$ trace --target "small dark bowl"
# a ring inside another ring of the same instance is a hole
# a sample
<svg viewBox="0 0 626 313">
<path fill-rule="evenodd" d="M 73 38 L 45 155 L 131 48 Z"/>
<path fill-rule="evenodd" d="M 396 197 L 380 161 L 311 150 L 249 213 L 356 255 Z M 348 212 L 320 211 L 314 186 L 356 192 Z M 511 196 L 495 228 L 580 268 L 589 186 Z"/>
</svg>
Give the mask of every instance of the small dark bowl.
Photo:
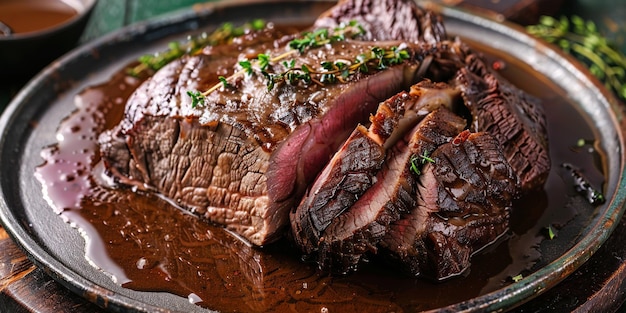
<svg viewBox="0 0 626 313">
<path fill-rule="evenodd" d="M 71 49 L 76 46 L 83 32 L 97 0 L 74 0 L 71 5 L 79 12 L 70 19 L 60 24 L 37 31 L 25 33 L 18 33 L 7 36 L 0 36 L 0 83 L 18 83 L 27 80 L 48 64 Z"/>
</svg>

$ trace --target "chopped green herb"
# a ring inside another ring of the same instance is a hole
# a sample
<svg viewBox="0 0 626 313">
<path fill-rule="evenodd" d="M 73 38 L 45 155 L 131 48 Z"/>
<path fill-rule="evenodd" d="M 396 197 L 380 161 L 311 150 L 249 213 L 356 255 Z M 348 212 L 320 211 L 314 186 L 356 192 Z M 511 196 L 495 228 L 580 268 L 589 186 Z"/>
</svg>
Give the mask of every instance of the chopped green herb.
<svg viewBox="0 0 626 313">
<path fill-rule="evenodd" d="M 196 107 L 201 105 L 204 104 L 204 103 L 206 99 L 204 95 L 201 92 L 197 91 L 187 91 L 187 93 L 192 99 L 192 108 L 196 108 Z"/>
<path fill-rule="evenodd" d="M 581 138 L 579 139 L 578 140 L 576 146 L 579 147 L 584 147 L 586 143 L 586 140 Z"/>
<path fill-rule="evenodd" d="M 267 68 L 272 60 L 268 54 L 258 54 L 257 58 L 258 62 L 258 65 L 261 71 L 266 71 Z"/>
<path fill-rule="evenodd" d="M 347 37 L 353 39 L 366 33 L 362 26 L 355 21 L 352 21 L 348 24 L 343 24 L 331 30 L 323 28 L 312 32 L 304 32 L 301 37 L 293 40 L 289 42 L 289 47 L 300 52 L 304 52 L 306 49 L 319 47 L 332 42 L 344 41 Z"/>
<path fill-rule="evenodd" d="M 546 229 L 547 235 L 550 240 L 554 239 L 556 235 L 555 234 L 552 227 L 551 226 L 551 225 L 547 226 Z"/>
<path fill-rule="evenodd" d="M 427 163 L 425 162 L 433 163 L 436 161 L 430 157 L 429 156 L 429 152 L 425 150 L 421 156 L 419 157 L 422 159 L 422 163 Z"/>
<path fill-rule="evenodd" d="M 268 90 L 272 90 L 274 87 L 277 78 L 275 74 L 270 74 L 265 71 L 263 71 L 261 72 L 266 79 L 267 81 L 266 85 Z"/>
<path fill-rule="evenodd" d="M 253 70 L 251 62 L 248 60 L 243 60 L 238 62 L 239 64 L 244 70 L 247 75 L 252 75 L 254 70 Z"/>
<path fill-rule="evenodd" d="M 224 88 L 227 88 L 232 87 L 232 86 L 224 76 L 219 76 L 218 78 L 219 80 L 222 84 Z"/>
<path fill-rule="evenodd" d="M 605 201 L 604 195 L 600 192 L 596 190 L 592 190 L 591 193 L 590 197 L 590 201 L 593 205 L 594 204 L 604 203 Z"/>
<path fill-rule="evenodd" d="M 512 277 L 512 279 L 514 282 L 518 282 L 522 280 L 523 279 L 523 275 L 522 274 L 518 274 L 518 275 Z"/>
<path fill-rule="evenodd" d="M 583 174 L 581 170 L 575 167 L 569 163 L 565 163 L 560 166 L 569 171 L 573 179 L 574 187 L 576 191 L 583 195 L 590 204 L 595 205 L 603 204 L 606 200 L 602 192 L 595 188 Z"/>
<path fill-rule="evenodd" d="M 291 59 L 290 61 L 284 61 L 283 64 L 284 67 L 290 69 L 294 67 L 295 65 L 295 59 Z"/>
<path fill-rule="evenodd" d="M 421 175 L 421 171 L 418 165 L 418 160 L 420 159 L 416 156 L 412 156 L 410 160 L 410 167 L 411 171 L 417 175 Z"/>
<path fill-rule="evenodd" d="M 410 167 L 411 171 L 417 175 L 421 175 L 421 168 L 424 164 L 429 163 L 433 163 L 436 161 L 430 157 L 429 156 L 429 152 L 425 150 L 421 155 L 412 155 L 410 159 Z"/>
</svg>

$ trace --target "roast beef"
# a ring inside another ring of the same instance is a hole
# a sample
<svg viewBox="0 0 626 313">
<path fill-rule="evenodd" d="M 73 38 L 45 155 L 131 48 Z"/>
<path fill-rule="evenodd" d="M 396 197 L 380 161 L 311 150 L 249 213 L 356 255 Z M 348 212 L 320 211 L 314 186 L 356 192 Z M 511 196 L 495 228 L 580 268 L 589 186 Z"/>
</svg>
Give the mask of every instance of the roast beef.
<svg viewBox="0 0 626 313">
<path fill-rule="evenodd" d="M 158 192 L 189 211 L 225 227 L 258 247 L 280 238 L 288 228 L 296 245 L 324 270 L 336 273 L 351 272 L 369 255 L 382 253 L 412 274 L 442 279 L 463 273 L 469 267 L 471 255 L 502 236 L 508 228 L 512 201 L 521 194 L 543 186 L 550 168 L 545 119 L 540 102 L 506 81 L 486 65 L 480 56 L 458 39 L 448 40 L 440 16 L 417 6 L 413 0 L 343 0 L 321 16 L 307 34 L 284 32 L 271 28 L 248 34 L 227 45 L 206 48 L 200 54 L 184 56 L 164 67 L 140 86 L 128 100 L 122 122 L 100 136 L 101 158 L 108 172 L 122 185 Z M 356 26 L 360 31 L 352 36 L 334 36 L 322 45 L 296 47 L 299 39 Z M 253 60 L 254 66 L 245 67 L 245 60 Z M 269 60 L 261 67 L 262 55 Z"/>
<path fill-rule="evenodd" d="M 409 201 L 410 194 L 398 188 L 402 185 L 407 187 L 413 185 L 399 180 L 406 180 L 404 169 L 412 152 L 419 155 L 426 139 L 432 142 L 439 142 L 455 135 L 466 126 L 460 118 L 445 110 L 428 117 L 414 131 L 410 130 L 429 113 L 443 107 L 451 110 L 460 99 L 459 94 L 455 89 L 443 83 L 432 83 L 427 79 L 409 88 L 409 92 L 403 91 L 380 104 L 375 114 L 370 118 L 371 124 L 369 130 L 360 125 L 334 156 L 311 186 L 300 205 L 291 215 L 291 225 L 296 243 L 308 254 L 318 251 L 319 246 L 324 247 L 320 253 L 319 262 L 323 268 L 330 267 L 322 264 L 329 264 L 337 257 L 329 256 L 334 248 L 328 249 L 329 245 L 338 245 L 333 235 L 337 230 L 331 230 L 331 235 L 324 235 L 327 228 L 334 222 L 334 228 L 339 227 L 336 222 L 345 211 L 350 215 L 364 210 L 350 207 L 367 204 L 374 198 L 380 203 L 381 207 L 372 207 L 371 210 L 386 211 L 395 205 L 383 206 L 386 197 L 402 196 L 398 204 L 402 206 L 401 201 Z M 352 253 L 351 261 L 339 262 L 337 266 L 332 266 L 334 270 L 344 272 L 353 267 L 366 249 L 362 249 L 360 253 Z M 378 174 L 387 150 L 393 147 L 383 174 Z M 360 238 L 361 243 L 372 247 L 376 244 Z M 396 185 L 396 196 L 388 192 L 392 190 Z M 347 245 L 353 238 L 344 240 L 338 238 Z M 406 144 L 411 139 L 411 150 Z M 450 125 L 457 126 L 452 131 Z M 367 191 L 370 196 L 362 196 Z M 367 190 L 376 185 L 371 191 Z M 374 214 L 371 218 L 378 216 Z"/>
<path fill-rule="evenodd" d="M 425 165 L 419 178 L 416 201 L 416 208 L 391 225 L 380 245 L 386 255 L 395 260 L 408 272 L 414 275 L 428 276 L 438 280 L 461 274 L 469 267 L 471 255 L 503 235 L 508 228 L 512 202 L 519 194 L 519 183 L 518 178 L 499 148 L 499 142 L 487 133 L 471 133 L 466 129 L 450 142 L 442 145 L 431 154 L 433 161 Z"/>
<path fill-rule="evenodd" d="M 487 66 L 483 58 L 460 40 L 440 42 L 428 69 L 426 76 L 449 80 L 460 90 L 464 99 L 464 103 L 472 117 L 470 128 L 473 132 L 487 132 L 496 138 L 503 148 L 503 152 L 508 161 L 520 179 L 522 190 L 528 192 L 542 187 L 547 178 L 551 164 L 549 156 L 546 119 L 542 104 L 538 99 L 516 87 Z"/>
<path fill-rule="evenodd" d="M 466 121 L 442 107 L 426 116 L 404 139 L 399 141 L 389 150 L 386 161 L 376 177 L 376 183 L 370 188 L 350 207 L 341 214 L 335 217 L 330 224 L 324 231 L 319 242 L 318 263 L 322 269 L 337 273 L 345 273 L 356 269 L 360 261 L 370 253 L 376 253 L 378 245 L 385 235 L 391 224 L 399 219 L 402 215 L 409 214 L 416 206 L 415 190 L 416 186 L 415 178 L 421 167 L 421 163 L 429 158 L 429 153 L 435 151 L 436 147 L 450 140 L 466 126 Z"/>
<path fill-rule="evenodd" d="M 472 113 L 473 118 L 471 130 L 476 131 L 485 131 L 495 137 L 501 145 L 506 158 L 520 179 L 522 189 L 526 192 L 536 189 L 544 184 L 547 178 L 551 164 L 549 156 L 546 123 L 546 119 L 541 104 L 538 100 L 488 71 L 482 60 L 473 55 L 468 55 L 467 67 L 460 69 L 455 79 L 456 84 L 462 92 L 465 104 Z"/>
<path fill-rule="evenodd" d="M 354 16 L 367 31 L 365 40 L 349 39 L 294 53 L 285 46 L 287 39 L 239 41 L 232 55 L 220 49 L 207 49 L 204 54 L 183 57 L 167 65 L 141 86 L 128 101 L 124 117 L 120 124 L 100 137 L 102 158 L 107 169 L 120 183 L 158 192 L 171 199 L 182 207 L 211 221 L 224 225 L 256 245 L 263 245 L 278 238 L 288 221 L 288 211 L 297 205 L 307 187 L 358 123 L 367 123 L 369 116 L 380 102 L 417 81 L 420 66 L 432 50 L 431 43 L 446 36 L 439 19 L 421 9 L 412 0 L 373 2 L 361 7 L 360 2 L 347 0 L 340 3 L 323 18 L 327 24 L 346 7 L 360 8 Z M 278 62 L 270 65 L 269 72 L 280 73 L 307 65 L 317 68 L 324 61 L 354 60 L 373 49 L 404 51 L 410 56 L 401 62 L 383 69 L 360 71 L 336 84 L 317 84 L 313 82 L 278 82 L 268 90 L 267 77 L 259 73 L 237 76 L 226 85 L 208 94 L 204 103 L 194 106 L 187 92 L 207 90 L 220 83 L 219 76 L 227 77 L 239 70 L 238 61 L 264 54 L 275 56 L 288 52 L 292 53 L 295 64 L 289 65 Z M 394 31 L 393 38 L 379 27 L 392 25 Z"/>
<path fill-rule="evenodd" d="M 317 250 L 321 237 L 322 232 L 329 226 L 336 216 L 340 215 L 354 203 L 367 190 L 376 182 L 376 175 L 384 160 L 386 153 L 381 143 L 376 141 L 371 133 L 363 126 L 359 125 L 345 143 L 333 157 L 310 188 L 309 193 L 291 216 L 291 224 L 296 240 L 307 254 Z"/>
</svg>

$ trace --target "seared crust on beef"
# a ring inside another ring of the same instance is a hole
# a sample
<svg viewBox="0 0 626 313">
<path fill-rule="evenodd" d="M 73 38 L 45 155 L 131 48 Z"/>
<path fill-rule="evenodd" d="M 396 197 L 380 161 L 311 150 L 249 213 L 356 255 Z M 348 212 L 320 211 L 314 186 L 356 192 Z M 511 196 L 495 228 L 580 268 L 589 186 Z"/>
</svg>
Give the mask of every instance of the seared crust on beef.
<svg viewBox="0 0 626 313">
<path fill-rule="evenodd" d="M 364 192 L 370 188 L 376 181 L 376 174 L 383 163 L 386 154 L 381 144 L 372 138 L 365 127 L 359 125 L 321 173 L 298 208 L 292 216 L 292 225 L 296 240 L 306 253 L 311 253 L 316 250 L 321 239 L 321 235 L 336 217 L 342 214 L 356 202 Z"/>
<path fill-rule="evenodd" d="M 549 157 L 546 120 L 542 106 L 539 100 L 524 92 L 489 71 L 484 62 L 474 54 L 469 54 L 466 60 L 467 66 L 459 70 L 455 78 L 455 83 L 462 93 L 465 104 L 471 112 L 473 119 L 471 126 L 472 132 L 485 131 L 495 137 L 501 145 L 505 156 L 519 177 L 522 189 L 525 192 L 540 188 L 546 181 L 551 164 Z"/>
<path fill-rule="evenodd" d="M 469 267 L 472 254 L 495 240 L 507 231 L 512 202 L 519 194 L 519 183 L 517 177 L 499 148 L 499 143 L 487 133 L 470 133 L 466 130 L 450 142 L 439 147 L 431 156 L 434 162 L 426 164 L 422 174 L 419 179 L 416 208 L 391 225 L 380 246 L 408 272 L 414 275 L 430 276 L 438 280 L 461 274 Z"/>
<path fill-rule="evenodd" d="M 466 126 L 466 121 L 449 111 L 450 104 L 442 105 L 427 115 L 402 139 L 398 141 L 388 150 L 383 148 L 385 141 L 377 141 L 373 129 L 379 129 L 373 123 L 369 133 L 360 125 L 322 172 L 301 204 L 291 216 L 292 231 L 296 242 L 306 254 L 315 254 L 320 268 L 337 273 L 345 273 L 355 269 L 362 258 L 369 252 L 375 252 L 378 243 L 382 239 L 391 223 L 399 219 L 402 214 L 408 214 L 415 206 L 415 165 L 411 162 L 419 162 L 421 156 L 426 156 L 440 145 L 450 140 Z M 378 113 L 386 112 L 385 120 L 401 120 L 397 115 L 394 119 L 390 113 L 416 115 L 416 111 L 421 111 L 413 105 L 420 102 L 418 97 L 412 97 L 404 92 L 380 104 Z M 429 91 L 418 94 L 432 101 L 439 101 L 437 97 L 428 97 Z M 426 101 L 420 104 L 427 109 L 432 103 Z M 360 151 L 374 151 L 369 155 L 363 155 Z M 386 154 L 385 162 L 381 169 L 382 159 Z M 358 184 L 353 183 L 355 177 L 359 177 Z M 431 92 L 440 93 L 439 89 Z M 403 120 L 412 119 L 405 116 Z"/>
<path fill-rule="evenodd" d="M 319 246 L 318 264 L 323 269 L 338 273 L 345 273 L 356 269 L 359 261 L 369 253 L 376 253 L 378 245 L 385 236 L 391 224 L 400 219 L 402 215 L 408 214 L 417 206 L 416 195 L 416 169 L 422 161 L 440 145 L 449 141 L 466 126 L 466 121 L 445 108 L 441 108 L 427 115 L 409 134 L 405 139 L 398 142 L 389 152 L 385 164 L 376 177 L 376 183 L 361 196 L 358 201 L 342 214 L 337 216 L 323 234 Z"/>
<path fill-rule="evenodd" d="M 281 237 L 288 224 L 289 211 L 298 204 L 307 187 L 358 123 L 365 123 L 380 102 L 416 82 L 415 74 L 424 58 L 432 50 L 422 42 L 412 41 L 413 37 L 378 38 L 380 32 L 370 33 L 367 37 L 333 43 L 294 55 L 295 68 L 307 64 L 315 66 L 325 61 L 352 60 L 376 47 L 383 49 L 402 46 L 411 55 L 405 62 L 383 69 L 356 73 L 338 84 L 289 84 L 282 81 L 269 91 L 262 74 L 240 76 L 231 82 L 232 87 L 210 93 L 202 106 L 193 108 L 187 91 L 206 90 L 219 83 L 218 76 L 228 76 L 238 70 L 237 61 L 262 54 L 279 55 L 287 51 L 286 42 L 295 36 L 270 29 L 240 37 L 231 49 L 216 47 L 206 49 L 199 55 L 185 56 L 167 65 L 140 86 L 127 103 L 124 117 L 120 124 L 100 137 L 102 158 L 108 170 L 120 183 L 158 192 L 175 201 L 182 207 L 238 233 L 255 245 L 264 245 Z M 385 12 L 373 6 L 360 11 L 363 16 L 362 25 L 368 29 L 377 29 L 377 19 L 398 20 L 407 12 L 419 16 L 426 14 L 412 1 L 401 1 L 393 5 L 399 10 Z M 288 69 L 281 61 L 270 66 L 277 74 Z M 395 28 L 410 27 L 398 34 L 411 34 L 412 24 L 396 24 Z"/>
<path fill-rule="evenodd" d="M 470 130 L 474 132 L 487 131 L 498 140 L 502 146 L 505 156 L 520 178 L 521 187 L 525 193 L 542 187 L 546 180 L 551 166 L 549 155 L 546 119 L 543 107 L 539 100 L 526 92 L 519 89 L 501 77 L 487 65 L 479 53 L 475 52 L 458 39 L 452 41 L 446 40 L 437 43 L 435 51 L 432 55 L 432 59 L 425 75 L 435 81 L 440 80 L 450 81 L 462 94 L 464 104 L 468 109 L 471 116 Z"/>
<path fill-rule="evenodd" d="M 413 0 L 343 0 L 317 20 L 312 29 L 333 28 L 356 19 L 366 31 L 364 37 L 326 44 L 313 50 L 292 52 L 294 63 L 271 62 L 269 70 L 274 74 L 335 61 L 356 60 L 378 48 L 391 51 L 401 46 L 410 57 L 392 66 L 357 71 L 341 78 L 341 83 L 279 81 L 269 89 L 266 74 L 236 75 L 226 85 L 208 94 L 202 106 L 194 107 L 186 92 L 207 90 L 220 84 L 219 76 L 229 76 L 241 69 L 238 61 L 263 54 L 280 55 L 290 50 L 285 45 L 296 36 L 271 29 L 250 33 L 230 45 L 205 48 L 202 54 L 182 57 L 163 68 L 137 89 L 128 101 L 122 122 L 100 136 L 102 159 L 109 173 L 121 184 L 158 192 L 190 211 L 237 233 L 258 247 L 280 238 L 289 225 L 294 242 L 323 269 L 335 273 L 352 272 L 367 255 L 383 252 L 412 274 L 442 279 L 463 273 L 469 266 L 471 255 L 502 236 L 507 231 L 512 201 L 522 192 L 542 187 L 550 168 L 545 119 L 540 102 L 502 79 L 485 65 L 480 56 L 459 40 L 448 40 L 440 16 L 419 8 Z"/>
</svg>

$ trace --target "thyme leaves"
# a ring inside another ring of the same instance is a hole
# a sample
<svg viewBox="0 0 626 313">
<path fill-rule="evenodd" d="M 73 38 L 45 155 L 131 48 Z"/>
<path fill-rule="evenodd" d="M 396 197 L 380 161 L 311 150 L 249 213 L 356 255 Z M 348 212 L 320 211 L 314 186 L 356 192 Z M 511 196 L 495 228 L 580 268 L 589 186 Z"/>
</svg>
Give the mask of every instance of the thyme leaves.
<svg viewBox="0 0 626 313">
<path fill-rule="evenodd" d="M 231 23 L 224 23 L 211 33 L 203 33 L 196 37 L 189 37 L 185 43 L 175 42 L 168 43 L 168 50 L 151 54 L 142 55 L 138 58 L 139 64 L 127 70 L 129 75 L 137 77 L 146 72 L 151 71 L 156 71 L 172 61 L 186 54 L 192 55 L 197 53 L 206 46 L 214 46 L 229 43 L 234 38 L 242 36 L 251 31 L 260 31 L 266 27 L 266 22 L 261 19 L 257 19 L 239 26 L 235 26 Z"/>
<path fill-rule="evenodd" d="M 317 66 L 304 63 L 296 67 L 296 61 L 293 57 L 310 49 L 314 49 L 335 42 L 356 38 L 365 34 L 365 30 L 356 21 L 352 21 L 347 24 L 343 24 L 333 29 L 321 29 L 311 32 L 306 32 L 300 37 L 289 42 L 288 46 L 291 50 L 276 56 L 260 52 L 254 59 L 239 60 L 238 65 L 241 69 L 237 71 L 230 76 L 220 80 L 220 82 L 203 92 L 191 92 L 193 108 L 204 104 L 208 95 L 224 86 L 232 86 L 232 82 L 243 75 L 251 76 L 259 73 L 266 81 L 267 90 L 271 91 L 278 83 L 286 83 L 292 85 L 302 84 L 307 85 L 312 83 L 323 86 L 327 84 L 344 83 L 350 76 L 360 72 L 366 73 L 373 69 L 380 70 L 401 63 L 410 58 L 410 53 L 403 47 L 392 47 L 388 49 L 374 47 L 364 53 L 360 54 L 352 61 L 323 61 Z M 282 65 L 283 71 L 272 71 L 277 65 Z"/>
<path fill-rule="evenodd" d="M 546 235 L 549 240 L 553 240 L 556 236 L 556 235 L 553 229 L 552 225 L 547 225 L 549 226 L 545 227 Z"/>
</svg>

